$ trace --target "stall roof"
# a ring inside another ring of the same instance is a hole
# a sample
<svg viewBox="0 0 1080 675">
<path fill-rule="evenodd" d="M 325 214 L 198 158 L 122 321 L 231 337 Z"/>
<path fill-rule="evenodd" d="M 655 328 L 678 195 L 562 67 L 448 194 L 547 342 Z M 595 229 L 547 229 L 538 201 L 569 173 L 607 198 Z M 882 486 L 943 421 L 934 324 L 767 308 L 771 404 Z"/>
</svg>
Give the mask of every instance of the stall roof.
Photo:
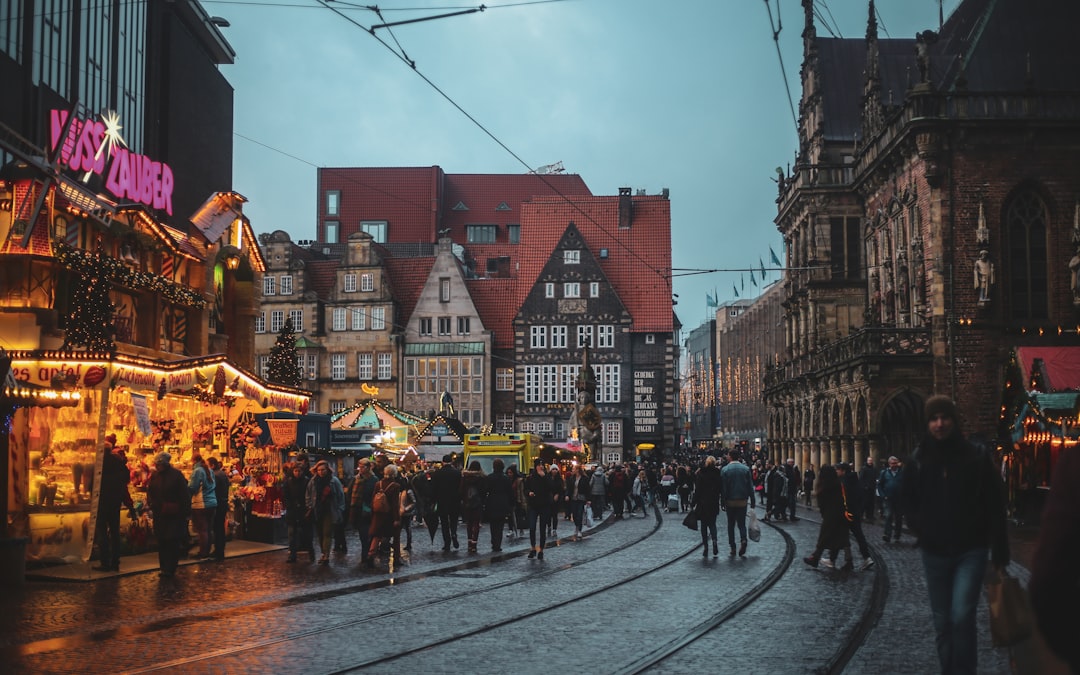
<svg viewBox="0 0 1080 675">
<path fill-rule="evenodd" d="M 1038 359 L 1042 364 L 1041 371 L 1044 376 L 1047 389 L 1054 392 L 1073 390 L 1080 390 L 1080 347 L 1020 347 L 1016 349 L 1017 359 L 1022 371 L 1025 383 L 1030 383 Z"/>
</svg>

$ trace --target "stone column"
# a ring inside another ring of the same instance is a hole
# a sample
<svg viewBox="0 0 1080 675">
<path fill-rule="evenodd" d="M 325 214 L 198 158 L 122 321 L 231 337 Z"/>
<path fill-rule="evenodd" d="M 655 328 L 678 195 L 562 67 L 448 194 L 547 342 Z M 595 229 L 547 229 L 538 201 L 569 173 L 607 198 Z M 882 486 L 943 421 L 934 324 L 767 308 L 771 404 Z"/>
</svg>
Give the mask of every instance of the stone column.
<svg viewBox="0 0 1080 675">
<path fill-rule="evenodd" d="M 856 471 L 860 470 L 863 466 L 865 462 L 865 439 L 861 437 L 857 437 L 854 441 L 854 456 L 852 462 L 853 469 Z"/>
</svg>

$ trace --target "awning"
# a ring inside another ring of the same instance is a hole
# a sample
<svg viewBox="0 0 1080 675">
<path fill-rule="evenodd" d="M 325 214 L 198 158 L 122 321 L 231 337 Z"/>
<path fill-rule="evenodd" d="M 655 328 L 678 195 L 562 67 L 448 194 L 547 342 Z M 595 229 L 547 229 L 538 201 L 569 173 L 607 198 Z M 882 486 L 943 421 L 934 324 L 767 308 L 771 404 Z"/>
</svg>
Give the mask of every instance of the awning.
<svg viewBox="0 0 1080 675">
<path fill-rule="evenodd" d="M 1026 389 L 1031 389 L 1030 384 L 1037 373 L 1042 376 L 1045 391 L 1057 391 L 1080 390 L 1080 347 L 1016 347 L 1017 360 L 1023 375 Z"/>
</svg>

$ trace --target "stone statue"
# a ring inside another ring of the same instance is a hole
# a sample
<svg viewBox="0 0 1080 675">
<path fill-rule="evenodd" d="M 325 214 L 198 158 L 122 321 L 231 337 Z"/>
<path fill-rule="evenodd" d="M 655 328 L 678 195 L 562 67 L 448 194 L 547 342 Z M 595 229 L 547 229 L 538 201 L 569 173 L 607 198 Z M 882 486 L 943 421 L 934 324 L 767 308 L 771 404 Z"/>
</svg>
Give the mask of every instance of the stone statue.
<svg viewBox="0 0 1080 675">
<path fill-rule="evenodd" d="M 979 303 L 986 303 L 990 302 L 990 294 L 994 281 L 994 267 L 992 263 L 989 259 L 989 254 L 986 249 L 982 249 L 979 253 L 979 257 L 974 266 L 974 289 L 978 291 L 979 295 Z"/>
<path fill-rule="evenodd" d="M 1080 307 L 1080 251 L 1079 249 L 1068 263 L 1071 274 L 1071 288 L 1073 295 L 1073 304 Z"/>
</svg>

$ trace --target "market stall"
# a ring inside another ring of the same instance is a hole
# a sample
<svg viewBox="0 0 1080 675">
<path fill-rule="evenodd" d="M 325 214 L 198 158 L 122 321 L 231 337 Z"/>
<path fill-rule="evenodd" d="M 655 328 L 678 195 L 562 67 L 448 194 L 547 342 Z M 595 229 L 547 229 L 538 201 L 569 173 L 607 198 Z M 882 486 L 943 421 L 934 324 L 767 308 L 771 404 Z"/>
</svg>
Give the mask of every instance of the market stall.
<svg viewBox="0 0 1080 675">
<path fill-rule="evenodd" d="M 166 362 L 121 355 L 35 351 L 11 353 L 13 377 L 20 383 L 39 386 L 55 382 L 80 395 L 80 404 L 74 407 L 22 409 L 13 416 L 9 438 L 12 482 L 8 491 L 9 519 L 30 538 L 26 559 L 45 563 L 86 561 L 91 554 L 97 505 L 93 486 L 100 481 L 104 438 L 115 434 L 117 447 L 124 449 L 131 477 L 131 494 L 138 507 L 144 501 L 154 455 L 167 450 L 173 457 L 173 464 L 189 475 L 193 454 L 218 457 L 236 478 L 234 491 L 242 481 L 247 463 L 261 452 L 254 440 L 236 433 L 246 415 L 275 410 L 306 412 L 310 396 L 303 390 L 267 384 L 217 356 Z M 128 553 L 151 547 L 149 521 L 144 513 L 134 525 L 125 518 L 122 528 L 129 533 Z"/>
</svg>

